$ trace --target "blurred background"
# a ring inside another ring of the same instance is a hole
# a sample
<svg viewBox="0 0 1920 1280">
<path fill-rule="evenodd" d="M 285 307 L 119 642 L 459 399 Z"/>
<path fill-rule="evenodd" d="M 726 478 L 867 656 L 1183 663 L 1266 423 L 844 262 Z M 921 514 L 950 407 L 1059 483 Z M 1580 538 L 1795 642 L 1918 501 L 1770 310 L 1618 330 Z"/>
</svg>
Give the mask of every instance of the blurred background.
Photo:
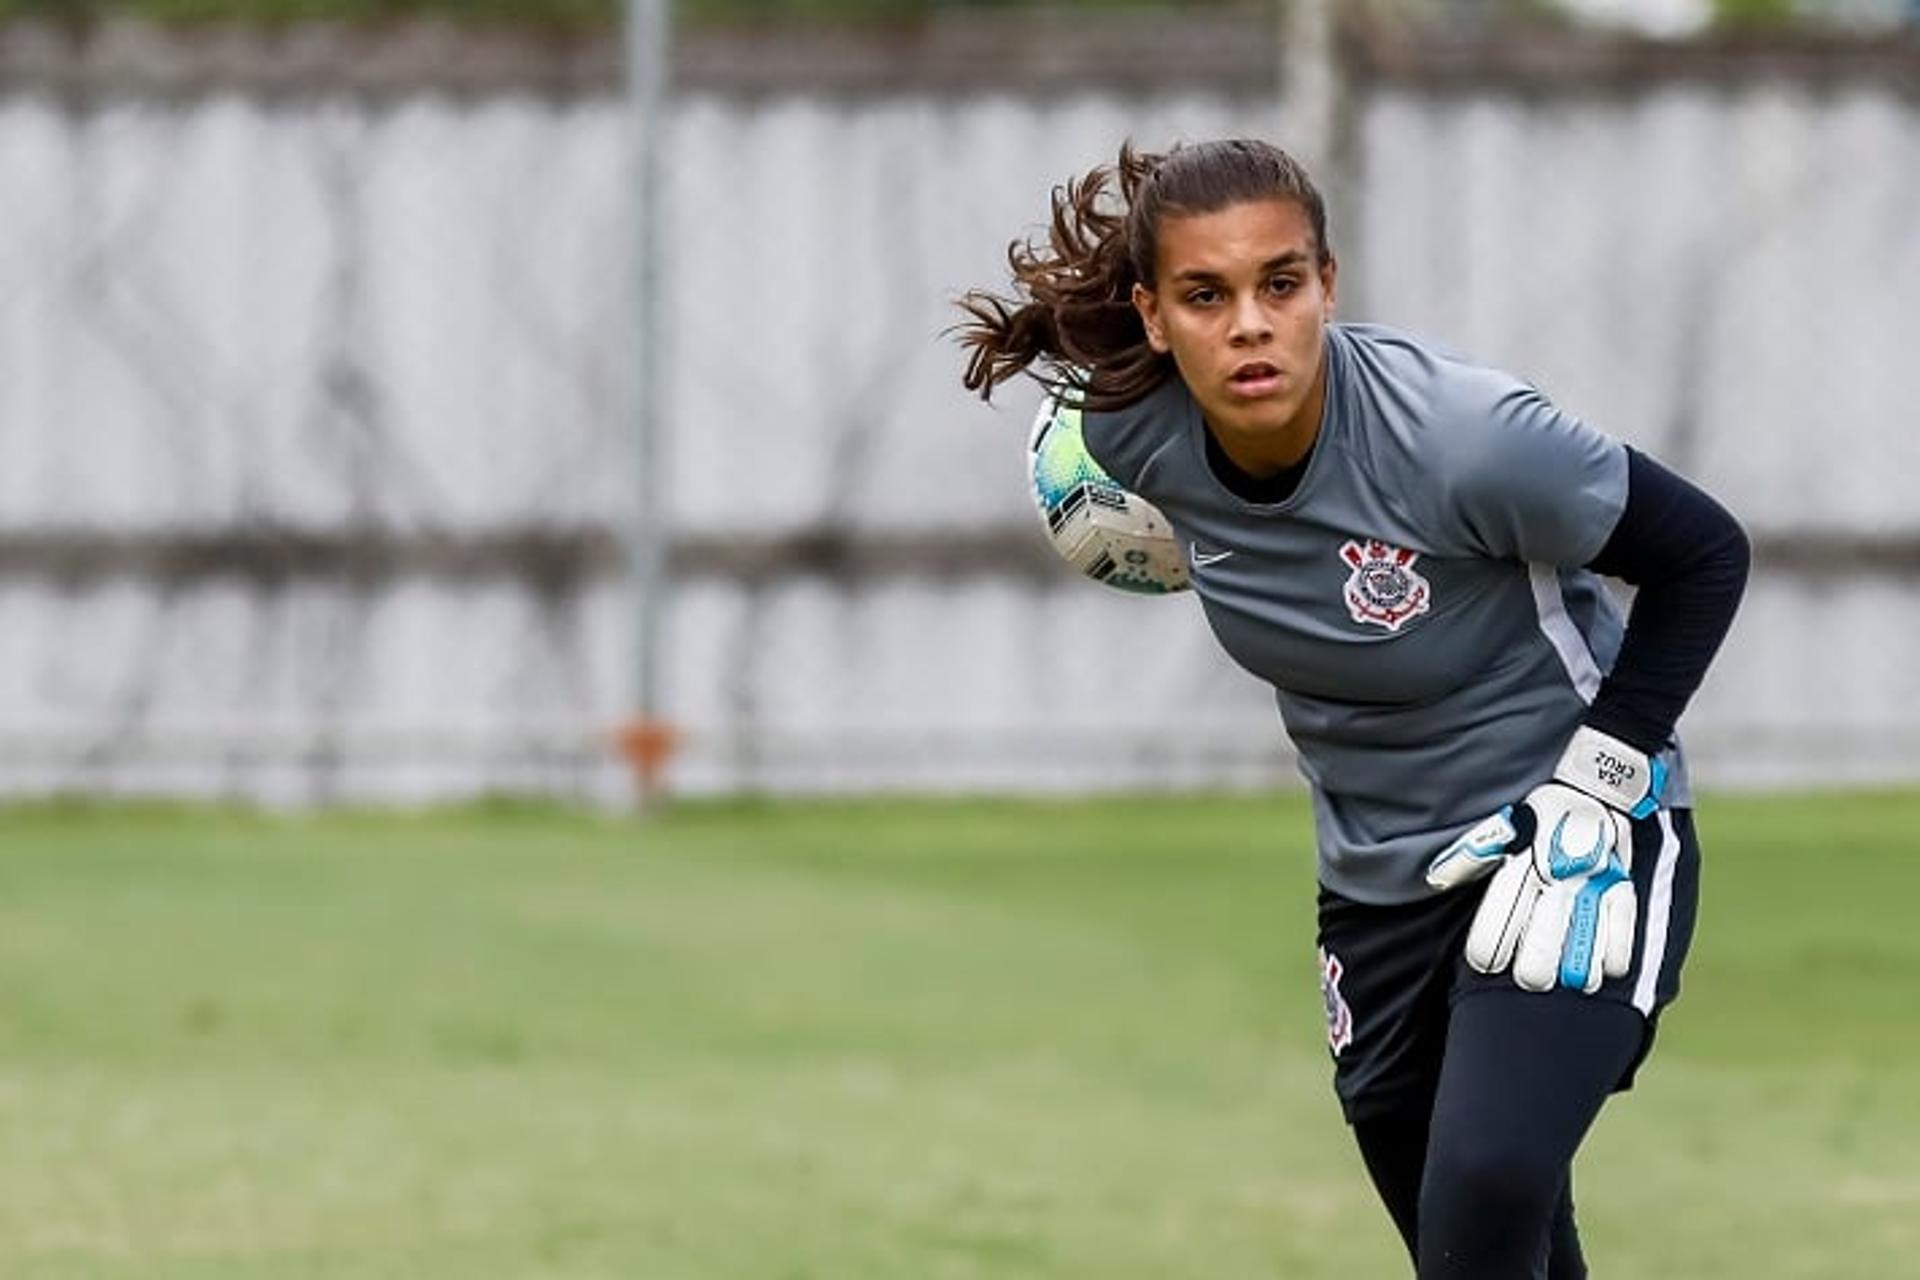
<svg viewBox="0 0 1920 1280">
<path fill-rule="evenodd" d="M 1908 655 L 1919 620 L 1920 6 L 1903 0 L 1405 0 L 1159 6 L 847 0 L 647 0 L 0 0 L 0 790 L 12 795 L 148 793 L 289 803 L 438 800 L 512 791 L 618 803 L 633 790 L 619 735 L 642 717 L 675 733 L 664 782 L 678 792 L 1262 786 L 1294 779 L 1268 694 L 1216 653 L 1192 600 L 1135 601 L 1072 578 L 1047 555 L 1026 502 L 1020 448 L 1037 393 L 1016 387 L 987 409 L 960 390 L 950 301 L 968 287 L 1003 285 L 1006 242 L 1037 230 L 1051 186 L 1137 144 L 1255 131 L 1309 156 L 1331 197 L 1346 317 L 1405 325 L 1535 380 L 1566 407 L 1694 476 L 1745 518 L 1761 565 L 1737 630 L 1684 727 L 1709 785 L 1920 779 L 1920 672 Z"/>
<path fill-rule="evenodd" d="M 1343 1280 L 1405 1270 L 1332 1099 L 1314 942 L 1312 825 L 1268 692 L 1219 656 L 1192 599 L 1125 598 L 1073 576 L 1045 545 L 1023 475 L 1031 386 L 984 407 L 961 390 L 953 298 L 1004 283 L 1007 242 L 1040 230 L 1050 188 L 1118 151 L 1247 130 L 1307 156 L 1331 198 L 1345 315 L 1409 327 L 1538 382 L 1565 407 L 1696 477 L 1746 520 L 1760 562 L 1738 625 L 1684 725 L 1702 792 L 1709 883 L 1685 991 L 1634 1094 L 1613 1104 L 1579 1160 L 1582 1234 L 1609 1278 L 1884 1280 L 1920 1258 L 1919 982 L 1920 665 L 1920 5 L 1901 0 L 1307 0 L 1167 6 L 843 0 L 0 0 L 0 1272 L 9 1280 L 1009 1280 Z M 639 763 L 676 803 L 629 822 Z"/>
</svg>

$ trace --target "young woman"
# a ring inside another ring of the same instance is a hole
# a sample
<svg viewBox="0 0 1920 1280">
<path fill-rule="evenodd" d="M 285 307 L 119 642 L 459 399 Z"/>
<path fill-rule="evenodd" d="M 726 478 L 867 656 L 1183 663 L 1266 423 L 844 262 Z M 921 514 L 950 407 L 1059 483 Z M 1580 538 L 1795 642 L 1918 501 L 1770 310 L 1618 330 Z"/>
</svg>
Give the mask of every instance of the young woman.
<svg viewBox="0 0 1920 1280">
<path fill-rule="evenodd" d="M 1193 582 L 1217 639 L 1241 665 L 1271 683 L 1313 797 L 1318 847 L 1320 963 L 1336 1089 L 1370 1175 L 1424 1279 L 1585 1276 L 1571 1200 L 1570 1161 L 1608 1093 L 1627 1088 L 1677 987 L 1695 916 L 1699 856 L 1675 723 L 1729 627 L 1746 579 L 1749 549 L 1739 525 L 1710 498 L 1654 461 L 1562 413 L 1532 386 L 1394 329 L 1333 321 L 1337 274 L 1321 197 L 1297 162 L 1265 142 L 1229 139 L 1151 155 L 1130 151 L 1054 193 L 1049 244 L 1011 246 L 1014 297 L 968 294 L 966 385 L 984 396 L 1023 370 L 1083 397 L 1086 447 L 1115 480 L 1159 506 L 1188 550 Z M 1625 622 L 1600 576 L 1639 587 Z"/>
</svg>

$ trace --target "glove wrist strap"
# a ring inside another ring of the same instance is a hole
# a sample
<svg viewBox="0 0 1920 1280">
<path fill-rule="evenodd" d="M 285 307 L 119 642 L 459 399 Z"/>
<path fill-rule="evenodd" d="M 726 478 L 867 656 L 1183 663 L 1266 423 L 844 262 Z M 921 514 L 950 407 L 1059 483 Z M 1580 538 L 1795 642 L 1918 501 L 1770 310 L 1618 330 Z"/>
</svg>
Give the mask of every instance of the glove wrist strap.
<svg viewBox="0 0 1920 1280">
<path fill-rule="evenodd" d="M 1651 759 L 1638 749 L 1589 726 L 1582 726 L 1571 738 L 1554 772 L 1554 780 L 1572 786 L 1635 818 L 1643 818 L 1656 811 L 1665 780 L 1665 765 L 1656 758 Z"/>
</svg>

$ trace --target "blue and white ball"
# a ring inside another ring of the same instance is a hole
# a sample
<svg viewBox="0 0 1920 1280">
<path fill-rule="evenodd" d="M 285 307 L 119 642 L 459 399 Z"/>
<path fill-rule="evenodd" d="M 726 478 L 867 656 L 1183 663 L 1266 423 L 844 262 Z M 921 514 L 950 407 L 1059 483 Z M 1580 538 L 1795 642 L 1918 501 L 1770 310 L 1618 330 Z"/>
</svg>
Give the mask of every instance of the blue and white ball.
<svg viewBox="0 0 1920 1280">
<path fill-rule="evenodd" d="M 1162 595 L 1190 588 L 1189 570 L 1169 521 L 1154 505 L 1118 485 L 1087 452 L 1082 433 L 1082 409 L 1064 399 L 1049 396 L 1038 410 L 1028 446 L 1034 500 L 1056 552 L 1084 575 L 1112 589 L 1143 595 Z"/>
</svg>

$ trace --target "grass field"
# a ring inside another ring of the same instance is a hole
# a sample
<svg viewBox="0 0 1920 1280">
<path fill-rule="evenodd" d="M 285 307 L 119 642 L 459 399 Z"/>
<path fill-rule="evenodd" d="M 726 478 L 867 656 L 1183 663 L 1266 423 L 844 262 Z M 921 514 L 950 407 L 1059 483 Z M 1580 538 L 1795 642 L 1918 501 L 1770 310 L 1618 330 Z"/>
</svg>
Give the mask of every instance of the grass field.
<svg viewBox="0 0 1920 1280">
<path fill-rule="evenodd" d="M 42 1277 L 585 1277 L 939 1280 L 966 1277 L 1390 1277 L 1405 1271 L 1330 1101 L 1313 962 L 1307 818 L 1297 799 L 689 808 L 652 827 L 539 811 L 277 820 L 224 812 L 15 810 L 0 823 L 0 1277 Z M 1580 1168 L 1581 1208 L 1598 1277 L 1920 1277 L 1920 844 L 1920 795 L 1718 800 L 1703 811 L 1707 904 L 1687 987 L 1639 1090 L 1606 1113 Z"/>
</svg>

